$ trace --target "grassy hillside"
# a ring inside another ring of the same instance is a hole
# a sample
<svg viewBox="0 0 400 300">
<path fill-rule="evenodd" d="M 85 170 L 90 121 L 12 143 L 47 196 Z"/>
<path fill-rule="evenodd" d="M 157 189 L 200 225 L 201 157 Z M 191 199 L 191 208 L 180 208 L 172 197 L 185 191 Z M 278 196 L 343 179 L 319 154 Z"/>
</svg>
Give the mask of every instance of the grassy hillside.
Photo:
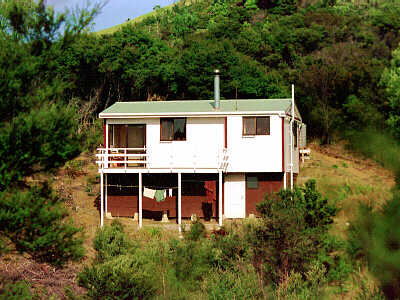
<svg viewBox="0 0 400 300">
<path fill-rule="evenodd" d="M 84 12 L 79 16 L 56 17 L 40 1 L 24 7 L 25 2 L 5 0 L 0 2 L 0 17 L 3 29 L 0 33 L 0 71 L 2 80 L 9 83 L 0 87 L 0 294 L 30 293 L 24 279 L 47 300 L 53 293 L 62 296 L 66 285 L 79 294 L 89 292 L 92 299 L 117 298 L 128 289 L 131 298 L 146 296 L 160 299 L 305 298 L 383 298 L 382 294 L 400 296 L 399 261 L 400 232 L 391 229 L 398 227 L 399 200 L 394 190 L 392 200 L 393 174 L 333 143 L 345 138 L 355 151 L 362 152 L 396 173 L 397 184 L 400 180 L 399 143 L 400 25 L 400 3 L 396 1 L 340 1 L 198 0 L 160 9 L 109 34 L 87 34 L 85 29 L 97 11 Z M 98 177 L 93 155 L 89 153 L 102 142 L 102 124 L 97 119 L 98 112 L 118 101 L 140 100 L 159 101 L 213 98 L 212 72 L 216 67 L 222 71 L 221 97 L 234 99 L 288 97 L 290 84 L 294 83 L 296 101 L 310 136 L 319 141 L 312 148 L 312 159 L 302 167 L 299 184 L 307 183 L 294 194 L 283 194 L 264 200 L 261 219 L 229 223 L 224 230 L 204 234 L 202 224 L 196 224 L 182 238 L 147 221 L 142 231 L 129 219 L 121 219 L 120 223 L 107 220 L 105 229 L 98 232 Z M 66 218 L 64 206 L 86 235 L 82 240 L 77 228 Z M 364 219 L 354 221 L 359 202 L 373 205 L 363 208 Z M 360 236 L 346 237 L 347 227 Z M 318 190 L 307 180 L 315 177 Z M 66 28 L 65 34 L 59 32 L 58 28 Z M 11 252 L 3 254 L 7 245 Z M 378 131 L 389 133 L 383 137 Z"/>
<path fill-rule="evenodd" d="M 41 295 L 45 298 L 53 292 L 59 296 L 65 295 L 64 287 L 69 286 L 78 293 L 83 293 L 84 289 L 77 286 L 76 277 L 84 265 L 90 264 L 96 254 L 93 248 L 92 243 L 99 226 L 98 197 L 99 186 L 97 169 L 94 163 L 94 156 L 85 154 L 70 162 L 56 174 L 52 177 L 55 189 L 68 199 L 66 204 L 75 223 L 84 228 L 85 236 L 85 257 L 83 263 L 71 263 L 64 269 L 56 270 L 45 264 L 38 264 L 28 258 L 11 254 L 0 257 L 0 275 L 3 279 L 28 280 L 36 291 L 48 291 Z M 384 169 L 376 163 L 370 160 L 362 158 L 346 150 L 340 145 L 325 147 L 312 144 L 311 160 L 307 161 L 302 165 L 297 184 L 301 185 L 311 178 L 316 178 L 318 188 L 324 196 L 328 197 L 329 201 L 336 204 L 340 209 L 331 231 L 334 235 L 344 237 L 349 224 L 353 221 L 358 209 L 358 204 L 374 201 L 378 207 L 391 197 L 391 190 L 394 185 L 394 178 L 393 173 Z M 178 236 L 176 229 L 171 231 L 161 223 L 148 220 L 144 220 L 144 229 L 138 230 L 137 223 L 128 218 L 119 218 L 129 236 L 136 243 L 144 242 L 149 243 L 154 239 L 152 226 L 160 228 L 165 241 Z M 363 272 L 356 274 L 348 279 L 345 284 L 352 288 L 341 294 L 333 284 L 327 291 L 329 298 L 339 298 L 352 299 L 360 287 L 357 275 L 368 279 L 368 273 Z M 43 180 L 47 175 L 33 177 L 32 180 Z M 105 224 L 111 225 L 112 220 L 105 219 Z M 224 226 L 231 227 L 230 222 L 226 221 Z M 187 297 L 199 299 L 194 294 Z M 210 224 L 209 229 L 213 228 L 217 224 Z M 374 284 L 369 278 L 369 284 Z"/>
</svg>

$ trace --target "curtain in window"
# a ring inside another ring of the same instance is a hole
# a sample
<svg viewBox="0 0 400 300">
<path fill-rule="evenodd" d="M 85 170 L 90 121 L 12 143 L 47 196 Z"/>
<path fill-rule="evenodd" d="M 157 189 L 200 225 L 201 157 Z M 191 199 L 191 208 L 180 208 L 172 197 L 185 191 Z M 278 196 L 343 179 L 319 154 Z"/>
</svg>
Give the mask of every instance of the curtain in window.
<svg viewBox="0 0 400 300">
<path fill-rule="evenodd" d="M 255 118 L 253 117 L 244 117 L 243 120 L 243 134 L 246 135 L 252 135 L 256 134 L 256 125 Z"/>
<path fill-rule="evenodd" d="M 164 141 L 169 141 L 173 140 L 173 120 L 171 119 L 162 119 L 160 120 L 161 130 L 161 140 Z"/>
</svg>

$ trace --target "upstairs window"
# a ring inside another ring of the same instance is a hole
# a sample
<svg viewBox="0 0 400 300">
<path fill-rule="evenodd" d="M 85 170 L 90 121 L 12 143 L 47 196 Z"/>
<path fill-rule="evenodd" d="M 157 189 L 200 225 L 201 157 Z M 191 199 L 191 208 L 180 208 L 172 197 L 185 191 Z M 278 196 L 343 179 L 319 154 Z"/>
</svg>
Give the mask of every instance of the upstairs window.
<svg viewBox="0 0 400 300">
<path fill-rule="evenodd" d="M 265 116 L 267 117 L 243 117 L 243 136 L 260 135 L 270 135 L 270 117 Z"/>
<path fill-rule="evenodd" d="M 186 140 L 186 118 L 161 118 L 160 121 L 161 132 L 160 136 L 160 140 L 163 141 L 182 141 Z"/>
</svg>

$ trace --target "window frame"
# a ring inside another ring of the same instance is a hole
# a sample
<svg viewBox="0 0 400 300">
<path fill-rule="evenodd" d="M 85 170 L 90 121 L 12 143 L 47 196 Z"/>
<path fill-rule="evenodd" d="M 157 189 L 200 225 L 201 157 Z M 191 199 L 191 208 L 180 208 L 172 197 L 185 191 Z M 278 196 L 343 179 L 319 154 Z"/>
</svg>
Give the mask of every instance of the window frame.
<svg viewBox="0 0 400 300">
<path fill-rule="evenodd" d="M 178 117 L 176 118 L 160 118 L 160 142 L 164 142 L 181 141 L 186 141 L 187 139 L 187 118 L 185 117 Z M 182 139 L 175 139 L 175 127 L 174 129 L 175 124 L 174 120 L 175 120 L 178 119 L 184 120 L 184 138 Z M 162 130 L 162 122 L 163 120 L 168 121 L 172 121 L 172 139 L 163 139 Z"/>
<path fill-rule="evenodd" d="M 257 136 L 266 136 L 270 135 L 270 116 L 243 116 L 242 119 L 242 136 L 246 137 Z M 265 133 L 257 133 L 257 119 L 262 119 L 260 118 L 265 118 L 267 121 L 267 129 Z M 255 133 L 247 134 L 245 132 L 245 120 L 248 119 L 254 119 L 254 123 Z"/>
</svg>

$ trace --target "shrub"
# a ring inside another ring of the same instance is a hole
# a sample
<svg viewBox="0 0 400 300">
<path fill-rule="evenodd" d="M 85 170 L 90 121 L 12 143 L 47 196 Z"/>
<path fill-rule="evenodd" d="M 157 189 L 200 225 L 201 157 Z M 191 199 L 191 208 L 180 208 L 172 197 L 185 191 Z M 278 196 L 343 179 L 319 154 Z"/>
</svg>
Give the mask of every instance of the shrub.
<svg viewBox="0 0 400 300">
<path fill-rule="evenodd" d="M 28 300 L 32 299 L 32 294 L 30 290 L 30 288 L 27 283 L 23 281 L 18 281 L 20 282 L 6 284 L 0 291 L 0 300 Z"/>
<path fill-rule="evenodd" d="M 203 289 L 207 295 L 209 299 L 221 300 L 228 299 L 262 299 L 264 286 L 260 281 L 254 269 L 251 265 L 245 265 L 243 266 L 236 266 L 234 270 L 222 270 L 217 268 L 212 270 L 207 276 Z"/>
<path fill-rule="evenodd" d="M 215 262 L 217 253 L 212 247 L 212 243 L 208 240 L 196 241 L 187 240 L 182 242 L 177 240 L 172 240 L 170 244 L 170 255 L 171 265 L 177 279 L 183 282 L 194 282 L 202 279 L 203 277 L 209 270 Z"/>
<path fill-rule="evenodd" d="M 44 170 L 60 166 L 68 160 L 79 154 L 80 150 L 80 137 L 77 133 L 77 116 L 75 111 L 69 107 L 63 107 L 59 105 L 45 105 L 39 110 L 32 111 L 30 114 L 22 114 L 5 126 L 0 126 L 0 160 L 2 164 L 0 167 L 0 191 L 6 189 L 8 185 L 20 180 L 24 177 L 39 170 Z"/>
<path fill-rule="evenodd" d="M 154 273 L 146 268 L 146 261 L 134 255 L 120 255 L 100 264 L 95 264 L 89 267 L 85 267 L 83 271 L 78 276 L 78 283 L 87 289 L 87 294 L 90 298 L 97 299 L 148 299 L 156 292 L 153 283 Z"/>
<path fill-rule="evenodd" d="M 358 218 L 355 223 L 357 226 L 353 227 L 350 232 L 352 239 L 353 251 L 357 254 L 365 255 L 367 261 L 371 272 L 379 281 L 381 289 L 387 298 L 392 299 L 400 298 L 400 231 L 398 228 L 398 221 L 400 218 L 400 192 L 395 189 L 393 198 L 386 203 L 380 211 L 374 211 L 371 206 L 361 205 Z"/>
<path fill-rule="evenodd" d="M 211 240 L 213 244 L 212 247 L 215 254 L 215 259 L 214 263 L 216 267 L 225 270 L 233 267 L 236 261 L 247 256 L 247 245 L 244 239 L 238 233 L 234 232 L 230 232 L 229 234 L 219 235 L 214 233 Z"/>
<path fill-rule="evenodd" d="M 265 281 L 277 283 L 282 279 L 284 275 L 290 273 L 292 270 L 296 272 L 304 272 L 306 267 L 312 260 L 316 258 L 317 252 L 315 245 L 318 241 L 319 235 L 312 230 L 307 230 L 305 219 L 306 212 L 297 199 L 296 193 L 292 193 L 289 191 L 283 191 L 272 196 L 267 196 L 257 207 L 262 217 L 261 222 L 254 224 L 248 224 L 248 241 L 251 246 L 253 261 L 255 267 L 262 275 Z"/>
<path fill-rule="evenodd" d="M 99 262 L 103 262 L 119 255 L 127 254 L 130 249 L 132 248 L 132 244 L 125 234 L 121 223 L 115 220 L 114 219 L 110 227 L 106 225 L 103 228 L 99 229 L 93 242 L 93 248 L 97 251 L 96 260 Z"/>
<path fill-rule="evenodd" d="M 328 201 L 322 197 L 316 189 L 315 181 L 308 181 L 303 189 L 296 187 L 293 191 L 283 190 L 271 196 L 267 194 L 263 202 L 257 204 L 257 209 L 260 213 L 262 218 L 259 223 L 251 224 L 246 225 L 248 231 L 247 238 L 248 242 L 251 246 L 251 254 L 254 266 L 263 276 L 265 281 L 277 283 L 292 271 L 300 273 L 304 273 L 307 267 L 312 261 L 317 259 L 319 252 L 324 250 L 323 243 L 324 235 L 328 228 L 328 224 L 332 223 L 332 219 L 336 212 L 336 208 L 328 204 Z"/>
<path fill-rule="evenodd" d="M 40 186 L 33 186 L 26 192 L 12 191 L 0 193 L 0 235 L 9 239 L 20 253 L 27 252 L 35 259 L 39 261 L 45 261 L 58 266 L 62 265 L 70 259 L 77 260 L 83 256 L 82 237 L 78 234 L 82 232 L 82 228 L 78 228 L 74 226 L 71 220 L 67 221 L 67 211 L 47 183 Z"/>
<path fill-rule="evenodd" d="M 316 188 L 316 181 L 312 179 L 306 182 L 304 188 L 302 188 L 302 197 L 299 198 L 306 211 L 305 218 L 308 227 L 313 228 L 323 227 L 333 223 L 333 216 L 335 216 L 338 210 L 336 206 L 329 204 L 327 199 L 320 194 Z"/>
<path fill-rule="evenodd" d="M 275 291 L 275 298 L 280 299 L 321 299 L 323 295 L 322 294 L 322 288 L 326 281 L 324 277 L 325 275 L 325 271 L 324 266 L 316 261 L 312 262 L 307 271 L 303 274 L 292 271 L 280 282 Z"/>
<path fill-rule="evenodd" d="M 197 220 L 192 223 L 188 232 L 185 233 L 185 239 L 189 240 L 196 241 L 205 236 L 205 228 L 204 224 L 200 221 Z"/>
</svg>

